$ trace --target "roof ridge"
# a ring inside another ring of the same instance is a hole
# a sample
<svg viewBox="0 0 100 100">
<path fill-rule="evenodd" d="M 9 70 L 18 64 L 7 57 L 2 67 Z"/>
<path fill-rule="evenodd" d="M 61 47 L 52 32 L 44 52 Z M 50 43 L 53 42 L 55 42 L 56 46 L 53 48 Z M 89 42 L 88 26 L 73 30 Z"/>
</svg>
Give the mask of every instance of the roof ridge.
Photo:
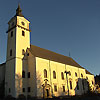
<svg viewBox="0 0 100 100">
<path fill-rule="evenodd" d="M 60 54 L 50 50 L 39 47 L 35 45 L 30 44 L 33 46 L 37 47 L 41 49 L 46 50 L 53 53 L 66 57 L 73 59 L 70 57 L 66 56 L 62 54 Z"/>
</svg>

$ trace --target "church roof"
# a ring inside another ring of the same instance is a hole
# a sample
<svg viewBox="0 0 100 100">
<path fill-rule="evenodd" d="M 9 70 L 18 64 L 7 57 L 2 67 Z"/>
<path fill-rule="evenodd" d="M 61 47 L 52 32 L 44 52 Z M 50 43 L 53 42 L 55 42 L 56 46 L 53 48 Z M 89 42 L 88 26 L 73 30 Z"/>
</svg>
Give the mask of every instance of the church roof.
<svg viewBox="0 0 100 100">
<path fill-rule="evenodd" d="M 32 45 L 31 45 L 29 49 L 29 50 L 34 56 L 46 59 L 53 61 L 54 61 L 65 64 L 73 66 L 84 69 L 83 67 L 82 67 L 75 61 L 70 57 L 65 56 L 51 51 L 45 49 Z"/>
<path fill-rule="evenodd" d="M 93 75 L 93 74 L 86 70 L 86 74 L 88 74 Z"/>
</svg>

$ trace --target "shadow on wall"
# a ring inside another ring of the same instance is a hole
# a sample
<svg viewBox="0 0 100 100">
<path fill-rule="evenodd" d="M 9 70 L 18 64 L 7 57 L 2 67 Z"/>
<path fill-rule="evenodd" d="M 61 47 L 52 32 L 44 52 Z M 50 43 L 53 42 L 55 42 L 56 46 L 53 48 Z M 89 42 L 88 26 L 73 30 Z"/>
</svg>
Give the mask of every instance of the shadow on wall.
<svg viewBox="0 0 100 100">
<path fill-rule="evenodd" d="M 69 96 L 74 95 L 83 95 L 88 93 L 88 94 L 93 92 L 92 88 L 87 80 L 88 79 L 83 79 L 79 78 L 75 81 L 76 83 L 72 83 L 72 86 L 74 85 L 73 84 L 76 84 L 75 88 L 71 87 L 73 88 L 71 90 L 70 88 L 70 84 L 69 87 L 69 92 L 67 88 L 67 90 L 65 90 L 65 93 L 62 88 L 63 87 L 59 87 L 58 91 L 57 92 L 58 96 L 65 96 L 69 94 Z M 43 94 L 47 93 L 48 92 L 43 93 L 43 87 L 42 87 L 44 83 L 43 79 L 42 78 L 40 73 L 38 71 L 37 74 L 37 86 L 38 94 L 37 92 L 38 96 L 41 96 L 41 94 L 43 98 Z M 49 93 L 53 95 L 52 96 L 56 94 Z M 50 90 L 49 92 L 51 92 Z"/>
</svg>

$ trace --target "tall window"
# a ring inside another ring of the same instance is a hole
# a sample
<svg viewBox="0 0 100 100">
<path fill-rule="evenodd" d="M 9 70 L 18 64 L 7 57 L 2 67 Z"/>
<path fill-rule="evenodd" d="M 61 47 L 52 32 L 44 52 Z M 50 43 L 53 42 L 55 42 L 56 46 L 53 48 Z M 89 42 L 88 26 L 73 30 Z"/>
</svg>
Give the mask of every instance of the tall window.
<svg viewBox="0 0 100 100">
<path fill-rule="evenodd" d="M 54 91 L 57 92 L 57 85 L 54 85 Z"/>
<path fill-rule="evenodd" d="M 65 73 L 61 72 L 61 77 L 63 81 L 64 79 L 64 74 Z"/>
<path fill-rule="evenodd" d="M 25 92 L 25 88 L 23 88 L 23 92 Z"/>
<path fill-rule="evenodd" d="M 13 31 L 11 31 L 11 37 L 13 37 Z"/>
<path fill-rule="evenodd" d="M 72 81 L 69 81 L 70 85 L 70 89 L 72 89 Z"/>
<path fill-rule="evenodd" d="M 69 76 L 71 76 L 71 72 L 69 70 Z"/>
<path fill-rule="evenodd" d="M 9 93 L 11 93 L 11 89 L 9 87 Z"/>
<path fill-rule="evenodd" d="M 28 78 L 30 78 L 30 72 L 28 72 Z"/>
<path fill-rule="evenodd" d="M 48 70 L 44 69 L 44 78 L 47 78 L 47 71 Z"/>
<path fill-rule="evenodd" d="M 81 76 L 83 79 L 83 74 L 81 72 Z"/>
<path fill-rule="evenodd" d="M 80 82 L 76 81 L 76 87 L 78 91 L 79 89 L 79 83 Z"/>
<path fill-rule="evenodd" d="M 77 78 L 77 73 L 75 71 L 75 75 Z"/>
<path fill-rule="evenodd" d="M 83 91 L 85 89 L 84 86 L 84 80 L 82 80 Z"/>
<path fill-rule="evenodd" d="M 63 86 L 63 92 L 65 92 L 65 86 Z"/>
<path fill-rule="evenodd" d="M 53 78 L 56 79 L 56 73 L 57 72 L 53 71 Z"/>
<path fill-rule="evenodd" d="M 31 90 L 30 86 L 29 88 L 28 86 L 28 92 L 32 91 Z"/>
<path fill-rule="evenodd" d="M 12 48 L 10 51 L 10 56 L 12 56 Z"/>
<path fill-rule="evenodd" d="M 25 71 L 22 71 L 22 78 L 25 78 Z"/>
<path fill-rule="evenodd" d="M 22 36 L 25 36 L 25 32 L 23 30 L 22 32 Z"/>
</svg>

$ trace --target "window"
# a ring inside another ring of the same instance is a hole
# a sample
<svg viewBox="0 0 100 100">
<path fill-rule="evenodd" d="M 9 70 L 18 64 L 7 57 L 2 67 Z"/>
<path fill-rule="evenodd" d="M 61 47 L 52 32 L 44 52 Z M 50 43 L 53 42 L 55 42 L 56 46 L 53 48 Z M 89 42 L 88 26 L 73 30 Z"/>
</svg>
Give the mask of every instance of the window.
<svg viewBox="0 0 100 100">
<path fill-rule="evenodd" d="M 81 72 L 81 77 L 83 77 L 83 74 Z"/>
<path fill-rule="evenodd" d="M 29 56 L 29 53 L 27 53 L 27 56 Z"/>
<path fill-rule="evenodd" d="M 63 86 L 63 92 L 65 92 L 65 86 Z"/>
<path fill-rule="evenodd" d="M 64 79 L 64 74 L 65 73 L 61 72 L 61 77 L 63 81 Z"/>
<path fill-rule="evenodd" d="M 70 89 L 72 89 L 72 81 L 69 81 L 70 85 Z"/>
<path fill-rule="evenodd" d="M 26 54 L 25 53 L 25 50 L 23 48 L 22 50 L 22 55 Z"/>
<path fill-rule="evenodd" d="M 29 88 L 28 86 L 28 92 L 32 91 L 31 90 L 30 86 Z"/>
<path fill-rule="evenodd" d="M 28 78 L 30 78 L 30 72 L 28 72 Z"/>
<path fill-rule="evenodd" d="M 75 75 L 77 78 L 77 73 L 75 71 Z"/>
<path fill-rule="evenodd" d="M 24 27 L 25 23 L 23 22 L 21 22 Z"/>
<path fill-rule="evenodd" d="M 87 81 L 88 79 L 88 77 L 86 76 Z"/>
<path fill-rule="evenodd" d="M 13 37 L 13 31 L 11 31 L 11 37 Z"/>
<path fill-rule="evenodd" d="M 69 70 L 69 76 L 71 76 L 71 72 Z"/>
<path fill-rule="evenodd" d="M 22 36 L 25 36 L 25 32 L 23 30 L 22 32 Z"/>
<path fill-rule="evenodd" d="M 77 90 L 79 90 L 79 84 L 77 80 L 76 85 Z"/>
<path fill-rule="evenodd" d="M 11 93 L 11 89 L 9 87 L 9 93 Z"/>
<path fill-rule="evenodd" d="M 23 88 L 23 92 L 25 92 L 25 88 Z"/>
<path fill-rule="evenodd" d="M 95 84 L 93 82 L 92 80 L 92 84 Z"/>
<path fill-rule="evenodd" d="M 53 71 L 53 78 L 56 79 L 56 73 L 57 72 Z"/>
<path fill-rule="evenodd" d="M 10 51 L 10 56 L 12 56 L 12 48 Z"/>
<path fill-rule="evenodd" d="M 82 80 L 83 91 L 85 89 L 84 86 L 84 80 Z"/>
<path fill-rule="evenodd" d="M 12 22 L 11 26 L 14 26 L 14 22 Z"/>
<path fill-rule="evenodd" d="M 54 91 L 57 92 L 57 87 L 58 86 L 54 85 Z"/>
<path fill-rule="evenodd" d="M 48 70 L 44 69 L 44 78 L 47 78 L 47 71 Z"/>
<path fill-rule="evenodd" d="M 25 78 L 25 71 L 22 71 L 22 78 Z"/>
</svg>

